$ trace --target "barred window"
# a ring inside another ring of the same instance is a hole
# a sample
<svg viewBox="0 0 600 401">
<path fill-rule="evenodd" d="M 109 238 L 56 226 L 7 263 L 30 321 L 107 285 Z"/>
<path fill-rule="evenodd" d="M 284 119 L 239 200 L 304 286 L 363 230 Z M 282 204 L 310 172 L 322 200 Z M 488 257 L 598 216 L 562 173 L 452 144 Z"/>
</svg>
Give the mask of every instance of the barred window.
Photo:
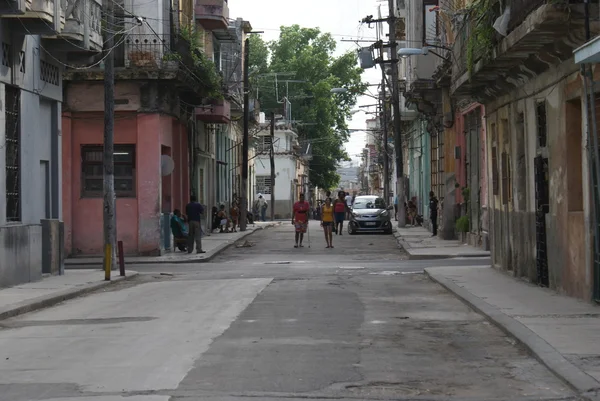
<svg viewBox="0 0 600 401">
<path fill-rule="evenodd" d="M 103 145 L 84 145 L 82 149 L 82 191 L 81 196 L 88 198 L 103 197 Z M 114 150 L 114 181 L 116 197 L 136 197 L 135 184 L 135 145 L 115 145 Z"/>
<path fill-rule="evenodd" d="M 21 220 L 21 185 L 20 181 L 21 177 L 20 173 L 21 161 L 20 154 L 21 136 L 20 113 L 20 88 L 5 85 L 5 145 L 6 167 L 6 218 L 8 222 L 16 222 Z"/>
<path fill-rule="evenodd" d="M 271 177 L 269 176 L 256 176 L 256 179 L 257 193 L 260 193 L 264 195 L 269 194 L 271 194 Z"/>
</svg>

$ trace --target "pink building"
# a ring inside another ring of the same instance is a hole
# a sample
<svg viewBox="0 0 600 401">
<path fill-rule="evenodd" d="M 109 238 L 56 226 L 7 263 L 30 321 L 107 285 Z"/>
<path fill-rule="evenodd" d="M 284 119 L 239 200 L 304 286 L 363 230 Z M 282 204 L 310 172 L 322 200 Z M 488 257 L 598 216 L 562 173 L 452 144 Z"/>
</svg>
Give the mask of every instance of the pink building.
<svg viewBox="0 0 600 401">
<path fill-rule="evenodd" d="M 198 153 L 202 150 L 195 108 L 206 101 L 206 94 L 221 90 L 221 80 L 208 80 L 206 76 L 219 77 L 213 70 L 215 65 L 202 52 L 198 57 L 205 57 L 206 61 L 198 65 L 191 56 L 194 45 L 172 27 L 170 31 L 161 26 L 162 32 L 141 26 L 141 33 L 128 34 L 121 46 L 115 50 L 115 187 L 117 195 L 117 240 L 123 241 L 125 253 L 132 255 L 159 255 L 169 246 L 170 238 L 169 214 L 176 208 L 183 210 L 192 193 L 199 196 L 199 189 L 191 184 L 200 179 L 189 176 L 196 170 Z M 62 203 L 65 228 L 65 251 L 70 256 L 103 254 L 103 170 L 102 166 L 104 111 L 103 68 L 99 66 L 82 70 L 67 70 L 64 76 L 65 87 L 62 126 L 63 198 Z"/>
<path fill-rule="evenodd" d="M 188 156 L 188 143 L 185 126 L 174 117 L 157 114 L 130 113 L 117 113 L 115 127 L 115 187 L 117 195 L 117 239 L 123 241 L 125 253 L 143 255 L 160 254 L 164 241 L 161 226 L 161 216 L 167 215 L 175 208 L 183 209 L 189 199 Z M 103 242 L 102 156 L 103 130 L 103 112 L 70 111 L 63 113 L 63 211 L 65 226 L 65 247 L 69 255 L 82 255 L 101 254 Z M 175 168 L 169 176 L 161 176 L 161 155 L 168 155 L 173 159 Z M 84 93 L 75 85 L 70 88 L 81 93 L 70 97 L 98 96 L 96 91 Z M 91 100 L 81 104 L 93 104 Z"/>
</svg>

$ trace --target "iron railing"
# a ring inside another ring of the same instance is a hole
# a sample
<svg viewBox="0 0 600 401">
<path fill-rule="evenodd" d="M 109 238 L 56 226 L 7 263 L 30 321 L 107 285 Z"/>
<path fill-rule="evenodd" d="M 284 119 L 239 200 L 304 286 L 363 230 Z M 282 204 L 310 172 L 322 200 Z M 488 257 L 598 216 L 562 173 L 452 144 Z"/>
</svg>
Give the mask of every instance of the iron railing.
<svg viewBox="0 0 600 401">
<path fill-rule="evenodd" d="M 453 71 L 453 75 L 455 78 L 462 75 L 467 72 L 469 62 L 468 58 L 471 57 L 471 63 L 475 63 L 483 56 L 485 51 L 490 51 L 489 46 L 475 46 L 471 55 L 469 55 L 469 43 L 472 36 L 477 34 L 478 23 L 488 26 L 490 21 L 494 21 L 504 13 L 504 8 L 501 8 L 499 0 L 489 9 L 493 14 L 483 21 L 473 21 L 469 13 L 464 13 L 464 20 L 455 27 L 457 32 L 453 49 L 455 64 Z M 512 0 L 510 4 L 511 8 L 509 21 L 507 31 L 508 34 L 525 21 L 528 15 L 543 5 L 552 2 L 556 5 L 556 0 Z M 493 40 L 494 46 L 503 37 L 499 34 L 495 32 Z M 584 1 L 582 0 L 558 0 L 566 3 L 574 3 Z"/>
<path fill-rule="evenodd" d="M 115 67 L 130 67 L 156 69 L 160 69 L 175 65 L 176 67 L 178 61 L 171 49 L 174 41 L 171 39 L 171 35 L 167 35 L 162 37 L 152 33 L 146 34 L 128 34 L 119 41 L 121 43 L 115 50 Z"/>
</svg>

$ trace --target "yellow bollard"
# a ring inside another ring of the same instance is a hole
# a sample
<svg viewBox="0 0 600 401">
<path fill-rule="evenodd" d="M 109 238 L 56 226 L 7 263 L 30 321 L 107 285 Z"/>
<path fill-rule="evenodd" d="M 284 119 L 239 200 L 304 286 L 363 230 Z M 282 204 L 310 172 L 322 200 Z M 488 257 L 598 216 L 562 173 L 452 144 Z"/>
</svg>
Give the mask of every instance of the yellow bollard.
<svg viewBox="0 0 600 401">
<path fill-rule="evenodd" d="M 109 281 L 111 280 L 111 276 L 112 252 L 112 248 L 111 244 L 105 244 L 104 261 L 105 281 Z"/>
</svg>

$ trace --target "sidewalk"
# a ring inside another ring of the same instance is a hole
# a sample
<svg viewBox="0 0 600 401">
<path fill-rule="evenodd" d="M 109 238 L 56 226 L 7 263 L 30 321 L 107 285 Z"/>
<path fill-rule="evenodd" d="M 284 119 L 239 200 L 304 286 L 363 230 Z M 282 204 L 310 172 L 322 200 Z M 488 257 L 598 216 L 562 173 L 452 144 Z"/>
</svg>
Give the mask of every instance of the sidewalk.
<svg viewBox="0 0 600 401">
<path fill-rule="evenodd" d="M 504 331 L 518 340 L 542 363 L 555 374 L 590 400 L 599 400 L 600 378 L 600 308 L 590 304 L 530 284 L 489 267 L 473 266 L 475 267 L 436 267 L 424 269 L 427 275 L 453 293 Z"/>
<path fill-rule="evenodd" d="M 465 244 L 461 243 L 457 240 L 444 240 L 437 237 L 432 237 L 432 233 L 423 227 L 410 227 L 400 228 L 396 227 L 394 234 L 398 242 L 408 254 L 410 259 L 416 260 L 431 259 L 441 259 L 459 257 L 486 257 L 490 256 L 490 252 Z"/>
<path fill-rule="evenodd" d="M 198 254 L 194 252 L 191 254 L 177 250 L 175 253 L 171 251 L 161 256 L 125 256 L 125 265 L 140 264 L 153 264 L 168 263 L 172 264 L 181 263 L 193 263 L 208 262 L 235 243 L 245 238 L 258 230 L 265 229 L 282 223 L 276 221 L 274 222 L 258 222 L 253 225 L 248 225 L 246 232 L 226 233 L 214 233 L 209 236 L 202 237 L 202 246 L 206 253 L 202 254 Z M 82 266 L 97 265 L 101 265 L 103 259 L 100 255 L 96 257 L 78 257 L 65 259 L 65 269 L 76 268 Z"/>
<path fill-rule="evenodd" d="M 111 281 L 104 281 L 104 272 L 100 270 L 70 270 L 61 276 L 53 276 L 45 278 L 40 281 L 0 289 L 0 320 L 5 319 L 36 310 L 52 306 L 69 299 L 83 295 L 108 286 L 113 283 L 132 278 L 139 273 L 132 271 L 126 271 L 126 277 L 120 277 L 118 271 L 112 273 Z"/>
</svg>

